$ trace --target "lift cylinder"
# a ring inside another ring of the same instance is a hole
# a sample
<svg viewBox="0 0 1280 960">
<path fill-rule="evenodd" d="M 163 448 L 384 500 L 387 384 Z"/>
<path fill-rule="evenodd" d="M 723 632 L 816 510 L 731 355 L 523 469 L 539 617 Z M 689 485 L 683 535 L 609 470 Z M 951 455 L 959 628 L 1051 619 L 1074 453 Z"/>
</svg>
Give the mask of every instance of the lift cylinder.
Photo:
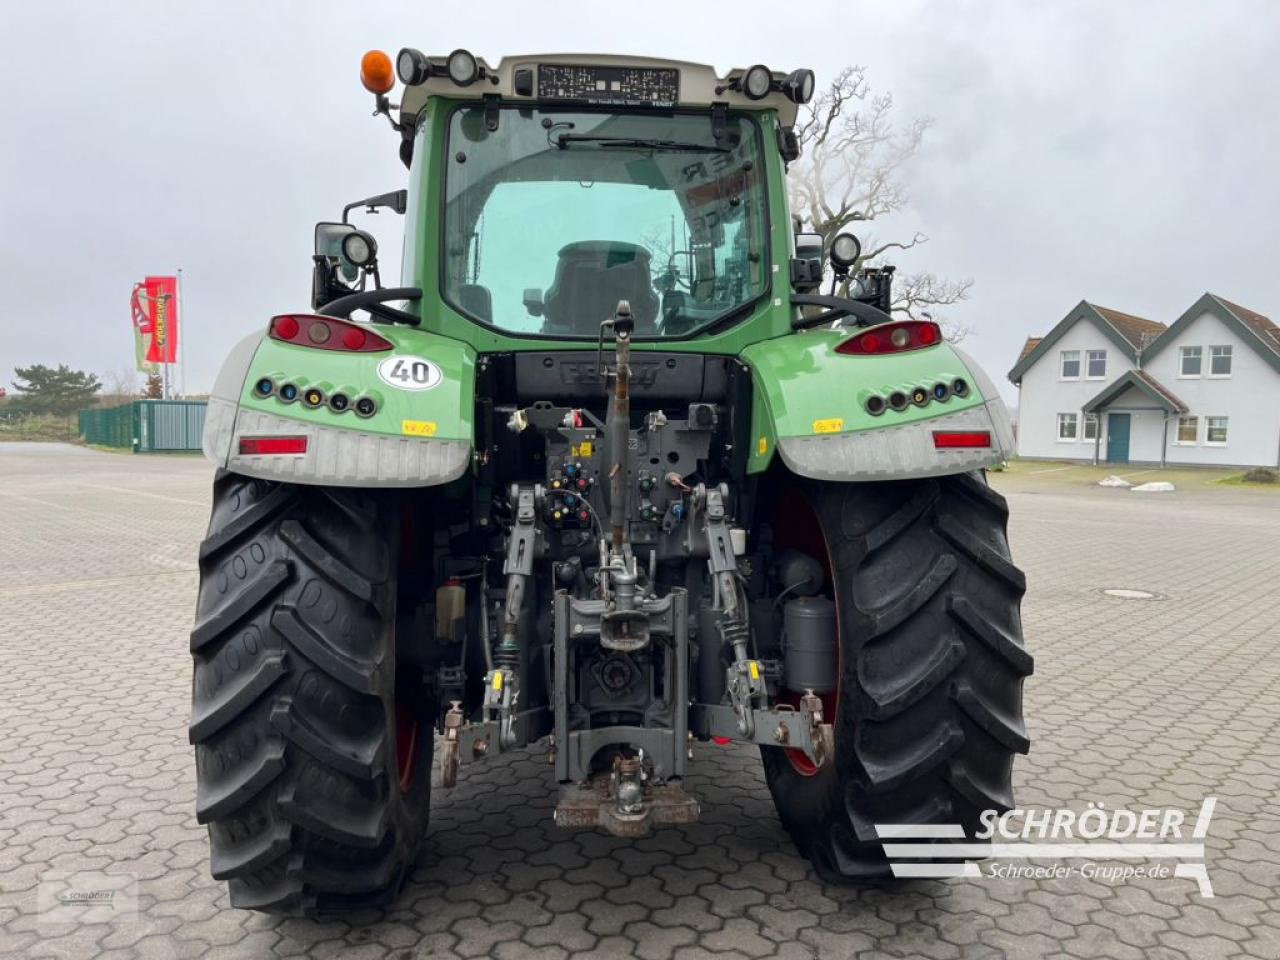
<svg viewBox="0 0 1280 960">
<path fill-rule="evenodd" d="M 836 608 L 832 600 L 818 596 L 793 599 L 784 607 L 784 674 L 786 688 L 799 693 L 810 690 L 820 694 L 835 691 L 837 680 L 837 637 Z"/>
</svg>

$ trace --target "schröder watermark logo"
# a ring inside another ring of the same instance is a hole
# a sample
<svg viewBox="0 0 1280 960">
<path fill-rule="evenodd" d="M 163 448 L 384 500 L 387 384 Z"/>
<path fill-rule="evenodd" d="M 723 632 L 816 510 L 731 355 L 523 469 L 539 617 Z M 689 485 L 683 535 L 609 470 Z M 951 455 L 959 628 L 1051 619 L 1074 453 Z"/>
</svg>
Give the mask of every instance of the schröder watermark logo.
<svg viewBox="0 0 1280 960">
<path fill-rule="evenodd" d="M 40 923 L 106 923 L 130 922 L 138 920 L 138 879 L 133 874 L 110 874 L 98 871 L 79 871 L 75 872 L 51 872 L 40 875 L 38 891 L 38 909 Z"/>
<path fill-rule="evenodd" d="M 1015 809 L 1002 813 L 992 810 L 982 811 L 974 836 L 968 839 L 961 824 L 876 824 L 876 831 L 896 877 L 932 878 L 985 876 L 998 879 L 1062 879 L 1078 877 L 1112 883 L 1138 879 L 1194 878 L 1202 897 L 1214 897 L 1206 866 L 1204 841 L 1217 798 L 1206 797 L 1194 819 L 1178 808 L 1112 809 L 1096 803 L 1079 812 L 1068 809 Z M 1058 860 L 1052 864 L 1023 864 L 1016 860 Z M 993 861 L 980 867 L 975 858 Z"/>
</svg>

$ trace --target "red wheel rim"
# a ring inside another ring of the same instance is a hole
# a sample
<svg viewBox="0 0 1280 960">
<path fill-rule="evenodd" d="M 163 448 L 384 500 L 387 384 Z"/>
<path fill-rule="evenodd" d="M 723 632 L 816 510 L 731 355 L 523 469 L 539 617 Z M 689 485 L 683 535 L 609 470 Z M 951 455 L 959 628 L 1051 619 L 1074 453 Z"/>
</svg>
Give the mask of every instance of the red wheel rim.
<svg viewBox="0 0 1280 960">
<path fill-rule="evenodd" d="M 807 496 L 794 488 L 782 492 L 774 515 L 775 545 L 789 547 L 805 552 L 822 560 L 828 581 L 834 594 L 835 586 L 829 548 L 817 514 Z M 786 748 L 785 753 L 793 769 L 801 776 L 810 777 L 817 775 L 820 770 L 804 751 L 794 748 Z M 839 700 L 838 680 L 837 690 L 819 695 L 823 705 L 823 719 L 825 723 L 834 724 Z M 781 693 L 780 702 L 799 708 L 800 694 L 788 690 Z M 839 677 L 839 644 L 837 640 L 837 677 Z M 839 638 L 839 613 L 837 604 L 836 631 Z"/>
<path fill-rule="evenodd" d="M 395 712 L 396 730 L 396 754 L 400 788 L 402 792 L 407 792 L 412 784 L 415 770 L 416 757 L 418 752 L 419 723 L 406 706 L 397 703 Z"/>
<path fill-rule="evenodd" d="M 786 753 L 793 769 L 802 776 L 808 777 L 815 776 L 820 768 L 815 765 L 803 751 L 793 748 L 787 748 Z"/>
</svg>

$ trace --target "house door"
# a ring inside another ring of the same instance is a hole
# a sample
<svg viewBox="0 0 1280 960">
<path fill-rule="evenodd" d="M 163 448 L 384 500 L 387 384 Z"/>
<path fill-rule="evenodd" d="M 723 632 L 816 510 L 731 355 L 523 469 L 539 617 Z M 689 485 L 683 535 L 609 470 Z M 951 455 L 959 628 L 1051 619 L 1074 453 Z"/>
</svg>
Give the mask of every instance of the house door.
<svg viewBox="0 0 1280 960">
<path fill-rule="evenodd" d="M 1107 463 L 1129 463 L 1130 424 L 1130 414 L 1118 414 L 1112 413 L 1107 416 Z"/>
</svg>

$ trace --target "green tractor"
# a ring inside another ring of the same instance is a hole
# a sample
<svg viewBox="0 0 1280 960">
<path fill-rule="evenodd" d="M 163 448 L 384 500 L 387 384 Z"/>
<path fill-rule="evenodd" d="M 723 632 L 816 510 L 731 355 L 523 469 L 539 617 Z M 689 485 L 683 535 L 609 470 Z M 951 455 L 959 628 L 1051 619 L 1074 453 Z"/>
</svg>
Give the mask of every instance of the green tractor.
<svg viewBox="0 0 1280 960">
<path fill-rule="evenodd" d="M 426 834 L 431 788 L 450 790 L 473 766 L 542 741 L 560 787 L 556 823 L 629 837 L 699 818 L 699 802 L 684 786 L 698 753 L 732 741 L 757 745 L 781 822 L 824 879 L 854 881 L 895 875 L 883 837 L 971 837 L 982 810 L 1010 808 L 1013 754 L 1026 751 L 1021 684 L 1032 668 L 1019 624 L 1024 578 L 1009 558 L 1005 501 L 987 486 L 983 471 L 1012 452 L 1011 426 L 996 388 L 931 322 L 890 316 L 892 268 L 858 269 L 858 239 L 802 233 L 787 209 L 786 166 L 799 156 L 794 120 L 815 89 L 811 70 L 777 73 L 759 65 L 720 76 L 707 65 L 621 56 L 519 56 L 491 66 L 463 49 L 439 58 L 405 48 L 394 65 L 403 87 L 395 107 L 392 60 L 376 50 L 363 59 L 362 80 L 397 134 L 409 186 L 350 204 L 340 221 L 316 225 L 312 312 L 279 315 L 231 351 L 210 398 L 203 450 L 218 467 L 191 642 L 198 819 L 209 827 L 213 877 L 228 881 L 234 906 L 273 912 L 326 913 L 393 900 Z M 405 218 L 401 287 L 382 285 L 374 237 L 349 222 L 359 210 L 391 209 Z"/>
</svg>

